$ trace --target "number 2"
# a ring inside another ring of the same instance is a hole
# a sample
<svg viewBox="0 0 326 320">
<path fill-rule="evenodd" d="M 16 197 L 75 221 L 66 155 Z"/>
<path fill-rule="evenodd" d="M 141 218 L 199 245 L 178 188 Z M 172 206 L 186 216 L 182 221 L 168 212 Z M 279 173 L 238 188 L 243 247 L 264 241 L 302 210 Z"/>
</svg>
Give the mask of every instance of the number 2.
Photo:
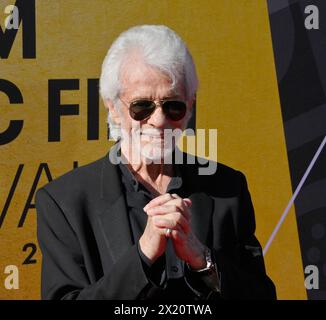
<svg viewBox="0 0 326 320">
<path fill-rule="evenodd" d="M 37 248 L 35 244 L 33 243 L 28 243 L 24 245 L 23 250 L 24 252 L 31 248 L 31 251 L 22 264 L 33 264 L 37 263 L 37 260 L 32 258 L 36 252 L 37 250 Z"/>
</svg>

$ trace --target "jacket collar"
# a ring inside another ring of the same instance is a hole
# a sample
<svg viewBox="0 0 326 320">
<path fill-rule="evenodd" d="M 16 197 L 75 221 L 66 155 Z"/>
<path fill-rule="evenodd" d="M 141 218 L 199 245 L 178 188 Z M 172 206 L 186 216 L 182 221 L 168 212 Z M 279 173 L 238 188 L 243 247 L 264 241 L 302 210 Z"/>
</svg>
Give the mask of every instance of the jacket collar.
<svg viewBox="0 0 326 320">
<path fill-rule="evenodd" d="M 131 246 L 133 245 L 131 230 L 129 224 L 127 208 L 120 176 L 117 165 L 111 162 L 112 152 L 116 152 L 117 144 L 115 144 L 103 159 L 101 177 L 101 192 L 100 197 L 103 201 L 103 206 L 99 213 L 100 226 L 102 230 L 109 253 L 114 262 Z"/>
</svg>

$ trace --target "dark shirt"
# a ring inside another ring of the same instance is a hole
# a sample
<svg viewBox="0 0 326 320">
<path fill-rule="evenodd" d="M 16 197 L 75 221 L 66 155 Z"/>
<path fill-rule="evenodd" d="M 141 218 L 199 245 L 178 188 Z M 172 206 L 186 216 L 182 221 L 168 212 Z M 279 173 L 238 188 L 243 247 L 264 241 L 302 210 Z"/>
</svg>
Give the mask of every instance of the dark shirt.
<svg viewBox="0 0 326 320">
<path fill-rule="evenodd" d="M 121 173 L 122 183 L 125 190 L 125 196 L 127 205 L 130 227 L 134 243 L 137 243 L 139 254 L 141 258 L 145 274 L 148 278 L 150 284 L 156 288 L 162 289 L 160 296 L 162 300 L 162 292 L 164 292 L 164 296 L 169 297 L 169 292 L 176 290 L 180 290 L 180 292 L 187 292 L 188 296 L 181 295 L 180 299 L 200 299 L 206 297 L 211 291 L 202 280 L 200 273 L 191 271 L 184 261 L 183 261 L 176 256 L 171 239 L 168 239 L 167 246 L 165 253 L 153 264 L 142 252 L 139 244 L 139 240 L 144 231 L 147 221 L 147 215 L 142 208 L 155 197 L 142 183 L 137 180 L 127 166 L 123 163 L 119 163 L 119 168 Z M 185 197 L 182 181 L 181 171 L 178 169 L 178 165 L 174 164 L 174 175 L 171 179 L 166 191 L 168 193 L 176 193 L 181 197 Z"/>
</svg>

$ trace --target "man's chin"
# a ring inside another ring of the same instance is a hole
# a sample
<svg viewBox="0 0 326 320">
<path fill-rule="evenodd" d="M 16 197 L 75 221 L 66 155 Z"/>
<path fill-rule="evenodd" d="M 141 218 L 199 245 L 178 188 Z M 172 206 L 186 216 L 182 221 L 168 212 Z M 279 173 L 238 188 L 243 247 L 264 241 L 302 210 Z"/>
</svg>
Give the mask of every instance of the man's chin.
<svg viewBox="0 0 326 320">
<path fill-rule="evenodd" d="M 142 148 L 141 151 L 141 155 L 147 164 L 154 163 L 159 164 L 163 163 L 164 164 L 172 164 L 172 154 L 174 150 L 174 148 L 161 148 L 157 147 L 159 148 Z"/>
</svg>

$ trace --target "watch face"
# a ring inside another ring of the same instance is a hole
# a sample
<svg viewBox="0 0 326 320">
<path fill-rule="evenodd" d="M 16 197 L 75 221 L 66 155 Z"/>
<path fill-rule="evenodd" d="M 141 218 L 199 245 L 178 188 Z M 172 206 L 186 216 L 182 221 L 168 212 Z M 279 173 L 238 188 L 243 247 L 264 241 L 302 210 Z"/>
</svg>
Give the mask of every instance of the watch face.
<svg viewBox="0 0 326 320">
<path fill-rule="evenodd" d="M 214 274 L 216 274 L 216 270 L 214 265 L 213 263 L 210 267 L 205 270 L 204 270 L 200 273 L 204 276 L 210 276 Z"/>
<path fill-rule="evenodd" d="M 205 253 L 206 262 L 207 268 L 211 268 L 214 265 L 212 261 L 211 254 L 211 252 L 208 248 Z"/>
</svg>

